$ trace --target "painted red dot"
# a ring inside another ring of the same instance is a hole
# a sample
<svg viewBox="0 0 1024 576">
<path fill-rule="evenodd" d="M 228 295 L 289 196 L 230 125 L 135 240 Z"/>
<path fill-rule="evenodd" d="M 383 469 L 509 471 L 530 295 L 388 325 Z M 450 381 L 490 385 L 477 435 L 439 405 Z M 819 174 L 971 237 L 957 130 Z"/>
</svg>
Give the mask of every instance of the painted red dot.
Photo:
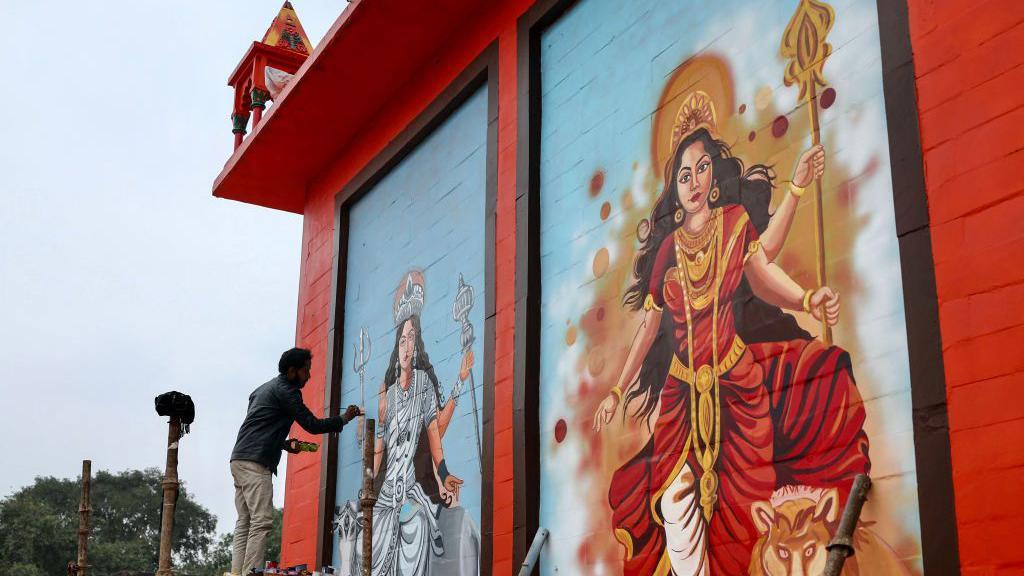
<svg viewBox="0 0 1024 576">
<path fill-rule="evenodd" d="M 774 137 L 779 138 L 786 134 L 788 130 L 789 124 L 788 120 L 784 115 L 780 115 L 773 121 L 772 126 L 772 133 Z"/>
<path fill-rule="evenodd" d="M 567 425 L 564 419 L 559 419 L 556 424 L 554 433 L 555 435 L 555 439 L 557 443 L 562 443 L 566 437 L 567 431 Z"/>
<path fill-rule="evenodd" d="M 738 113 L 741 114 L 743 114 L 744 113 L 746 109 L 746 105 L 745 104 L 741 104 L 738 109 Z"/>
<path fill-rule="evenodd" d="M 819 99 L 820 104 L 823 109 L 830 108 L 834 104 L 836 97 L 836 92 L 832 86 L 823 91 Z"/>
<path fill-rule="evenodd" d="M 592 176 L 590 183 L 589 191 L 591 197 L 596 197 L 601 191 L 603 187 L 605 179 L 605 174 L 603 170 L 597 170 Z"/>
<path fill-rule="evenodd" d="M 756 137 L 756 132 L 754 131 L 750 131 L 748 135 L 748 141 L 754 141 Z"/>
</svg>

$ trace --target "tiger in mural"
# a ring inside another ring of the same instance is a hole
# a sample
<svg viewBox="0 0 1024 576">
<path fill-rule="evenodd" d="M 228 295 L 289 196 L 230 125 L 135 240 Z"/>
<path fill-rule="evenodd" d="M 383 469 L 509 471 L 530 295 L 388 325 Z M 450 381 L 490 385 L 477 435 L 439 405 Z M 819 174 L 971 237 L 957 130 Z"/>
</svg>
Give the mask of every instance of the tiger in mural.
<svg viewBox="0 0 1024 576">
<path fill-rule="evenodd" d="M 835 488 L 821 489 L 804 486 L 786 486 L 774 492 L 770 500 L 754 502 L 751 506 L 751 515 L 760 536 L 753 549 L 749 570 L 750 576 L 802 576 L 823 574 L 828 554 L 826 548 L 837 527 L 839 514 L 839 494 Z M 894 551 L 863 523 L 855 530 L 853 539 L 855 554 L 847 559 L 842 575 L 847 576 L 873 575 L 880 574 L 900 576 L 910 576 Z"/>
</svg>

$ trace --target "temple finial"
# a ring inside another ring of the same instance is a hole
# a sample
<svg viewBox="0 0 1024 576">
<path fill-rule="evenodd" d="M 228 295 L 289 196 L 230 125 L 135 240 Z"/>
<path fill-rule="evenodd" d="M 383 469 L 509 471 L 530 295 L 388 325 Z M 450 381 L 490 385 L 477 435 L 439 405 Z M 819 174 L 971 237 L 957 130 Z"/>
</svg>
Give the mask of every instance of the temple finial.
<svg viewBox="0 0 1024 576">
<path fill-rule="evenodd" d="M 294 9 L 289 1 L 285 1 L 277 16 L 271 24 L 263 38 L 262 43 L 304 54 L 310 54 L 313 48 L 302 26 Z"/>
</svg>

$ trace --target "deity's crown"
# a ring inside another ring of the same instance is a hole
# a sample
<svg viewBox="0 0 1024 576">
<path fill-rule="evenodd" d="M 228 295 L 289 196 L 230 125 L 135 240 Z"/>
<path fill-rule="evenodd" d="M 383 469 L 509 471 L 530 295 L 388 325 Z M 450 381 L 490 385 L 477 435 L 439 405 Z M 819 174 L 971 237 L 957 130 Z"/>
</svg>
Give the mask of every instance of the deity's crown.
<svg viewBox="0 0 1024 576">
<path fill-rule="evenodd" d="M 679 142 L 698 129 L 705 128 L 714 136 L 717 128 L 717 121 L 714 106 L 710 97 L 707 93 L 698 90 L 691 93 L 684 101 L 677 113 L 673 126 L 670 151 L 675 149 Z"/>
<path fill-rule="evenodd" d="M 423 276 L 417 271 L 411 271 L 405 277 L 404 286 L 400 285 L 393 305 L 394 323 L 396 327 L 409 318 L 420 314 L 424 306 L 425 298 L 425 292 Z"/>
</svg>

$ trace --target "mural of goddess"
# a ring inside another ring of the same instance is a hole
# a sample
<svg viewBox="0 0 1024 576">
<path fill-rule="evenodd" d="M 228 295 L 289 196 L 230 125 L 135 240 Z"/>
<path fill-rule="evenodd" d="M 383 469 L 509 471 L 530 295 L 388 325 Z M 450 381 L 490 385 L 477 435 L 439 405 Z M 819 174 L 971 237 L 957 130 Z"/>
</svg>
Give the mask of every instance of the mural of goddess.
<svg viewBox="0 0 1024 576">
<path fill-rule="evenodd" d="M 472 366 L 473 356 L 469 351 L 463 359 L 458 380 L 448 401 L 442 404 L 438 381 L 424 345 L 420 322 L 420 313 L 424 304 L 424 283 L 422 274 L 414 271 L 407 274 L 396 295 L 394 306 L 395 343 L 381 388 L 378 409 L 379 421 L 375 443 L 374 473 L 378 487 L 377 500 L 374 511 L 372 573 L 377 576 L 430 574 L 431 563 L 445 553 L 444 529 L 439 524 L 440 510 L 457 505 L 462 480 L 449 472 L 445 461 L 442 439 L 454 413 L 455 401 Z"/>
<path fill-rule="evenodd" d="M 771 216 L 768 211 L 775 174 L 765 165 L 745 166 L 717 136 L 714 104 L 706 93 L 697 91 L 685 98 L 675 118 L 663 188 L 648 219 L 637 228 L 641 243 L 634 265 L 634 281 L 623 298 L 627 308 L 643 311 L 643 320 L 631 344 L 620 378 L 594 414 L 595 431 L 608 424 L 620 408 L 639 422 L 654 422 L 648 443 L 614 473 L 608 495 L 615 535 L 625 548 L 625 575 L 675 574 L 679 576 L 760 573 L 751 554 L 771 519 L 756 517 L 757 503 L 767 501 L 781 488 L 799 486 L 832 491 L 844 502 L 856 474 L 870 471 L 864 411 L 846 351 L 809 337 L 784 310 L 805 311 L 833 326 L 839 319 L 839 295 L 827 286 L 804 289 L 774 263 L 792 223 L 799 195 L 825 168 L 825 151 L 817 145 L 801 155 L 794 170 L 790 192 Z M 771 551 L 783 565 L 824 563 L 825 549 L 811 546 L 792 559 L 784 549 Z"/>
</svg>

